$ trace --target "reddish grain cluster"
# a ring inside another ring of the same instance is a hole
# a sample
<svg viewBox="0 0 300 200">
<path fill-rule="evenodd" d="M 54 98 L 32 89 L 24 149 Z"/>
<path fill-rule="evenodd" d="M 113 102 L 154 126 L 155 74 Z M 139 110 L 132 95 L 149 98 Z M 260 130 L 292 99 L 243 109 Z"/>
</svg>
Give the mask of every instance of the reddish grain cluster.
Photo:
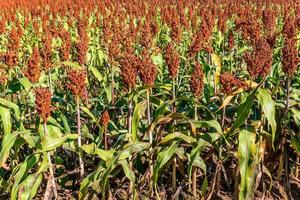
<svg viewBox="0 0 300 200">
<path fill-rule="evenodd" d="M 151 60 L 149 53 L 145 48 L 142 52 L 141 63 L 139 70 L 139 74 L 142 81 L 145 85 L 153 87 L 153 85 L 154 85 L 157 73 L 157 69 L 156 67 Z"/>
<path fill-rule="evenodd" d="M 197 62 L 194 67 L 194 70 L 191 79 L 191 89 L 195 97 L 199 97 L 201 94 L 203 90 L 204 86 L 204 74 L 202 70 L 201 64 Z"/>
<path fill-rule="evenodd" d="M 272 50 L 269 44 L 266 39 L 262 38 L 260 38 L 258 42 L 255 45 L 253 52 L 249 53 L 246 53 L 244 57 L 245 61 L 247 64 L 247 68 L 250 75 L 254 79 L 260 76 L 263 77 L 267 76 L 271 69 L 272 63 Z"/>
<path fill-rule="evenodd" d="M 68 70 L 68 80 L 67 87 L 76 98 L 85 98 L 86 96 L 86 74 L 85 70 Z"/>
<path fill-rule="evenodd" d="M 23 71 L 24 75 L 33 83 L 37 83 L 39 80 L 41 72 L 39 59 L 40 59 L 39 51 L 38 47 L 34 47 L 33 50 L 33 52 L 28 62 L 28 64 L 27 69 Z"/>
<path fill-rule="evenodd" d="M 239 79 L 232 74 L 228 72 L 224 72 L 226 73 L 221 74 L 220 81 L 221 85 L 221 89 L 223 93 L 228 95 L 233 93 L 236 89 L 242 88 L 246 88 L 247 86 L 247 84 L 243 81 Z"/>
<path fill-rule="evenodd" d="M 105 110 L 102 115 L 101 118 L 101 123 L 104 127 L 108 128 L 107 127 L 110 121 L 110 117 L 108 112 L 109 111 Z"/>
<path fill-rule="evenodd" d="M 36 109 L 40 117 L 41 117 L 46 123 L 51 114 L 51 93 L 49 89 L 47 88 L 40 87 L 35 89 L 35 101 Z"/>
<path fill-rule="evenodd" d="M 170 44 L 166 47 L 165 60 L 168 67 L 171 79 L 174 79 L 176 76 L 177 75 L 180 62 L 180 58 L 178 53 L 174 46 L 171 44 Z"/>
</svg>

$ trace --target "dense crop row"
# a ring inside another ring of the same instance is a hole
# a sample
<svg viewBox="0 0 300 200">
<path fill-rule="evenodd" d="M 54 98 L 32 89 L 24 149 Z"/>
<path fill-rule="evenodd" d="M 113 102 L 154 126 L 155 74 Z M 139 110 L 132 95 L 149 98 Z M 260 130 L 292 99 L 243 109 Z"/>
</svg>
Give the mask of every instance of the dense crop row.
<svg viewBox="0 0 300 200">
<path fill-rule="evenodd" d="M 218 0 L 144 0 L 1 0 L 0 8 L 0 199 L 31 199 L 35 198 L 56 199 L 209 199 L 223 198 L 248 199 L 258 198 L 291 199 L 299 194 L 300 112 L 299 108 L 300 82 L 298 69 L 299 59 L 300 4 L 292 0 Z"/>
</svg>

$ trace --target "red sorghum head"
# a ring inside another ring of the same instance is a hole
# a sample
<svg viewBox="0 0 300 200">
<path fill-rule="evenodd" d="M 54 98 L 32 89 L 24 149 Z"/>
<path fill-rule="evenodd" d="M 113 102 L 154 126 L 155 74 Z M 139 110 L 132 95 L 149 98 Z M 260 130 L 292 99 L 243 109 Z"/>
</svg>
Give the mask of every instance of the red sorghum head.
<svg viewBox="0 0 300 200">
<path fill-rule="evenodd" d="M 107 128 L 108 125 L 110 121 L 110 117 L 108 112 L 109 111 L 105 110 L 102 115 L 101 118 L 101 122 L 104 127 Z"/>
<path fill-rule="evenodd" d="M 147 50 L 145 48 L 142 52 L 141 64 L 139 67 L 139 74 L 141 79 L 144 84 L 149 86 L 153 87 L 156 77 L 157 73 L 157 69 L 155 65 L 151 60 L 151 58 Z"/>
<path fill-rule="evenodd" d="M 201 67 L 200 63 L 197 62 L 194 67 L 194 69 L 193 73 L 191 77 L 191 89 L 195 97 L 199 97 L 202 93 L 204 86 L 204 74 Z"/>
<path fill-rule="evenodd" d="M 51 114 L 51 93 L 49 89 L 47 88 L 40 87 L 35 89 L 35 101 L 36 109 L 40 117 L 41 117 L 46 123 Z"/>
<path fill-rule="evenodd" d="M 60 51 L 60 55 L 62 60 L 64 61 L 68 61 L 70 58 L 70 52 L 72 44 L 71 41 L 71 36 L 69 32 L 67 30 L 63 29 L 62 29 L 59 35 L 60 35 L 60 36 L 62 40 L 62 45 Z"/>
<path fill-rule="evenodd" d="M 169 73 L 171 77 L 171 79 L 174 79 L 176 76 L 177 75 L 180 62 L 180 58 L 178 53 L 174 46 L 171 44 L 169 44 L 166 48 L 165 56 L 165 60 L 169 70 Z"/>
<path fill-rule="evenodd" d="M 244 57 L 245 61 L 247 64 L 247 69 L 249 73 L 252 78 L 256 78 L 260 76 L 264 77 L 270 72 L 272 64 L 272 50 L 269 44 L 266 39 L 262 38 L 260 38 L 258 42 L 255 45 L 254 49 L 252 53 L 246 53 Z"/>
<path fill-rule="evenodd" d="M 298 64 L 300 60 L 298 56 L 298 51 L 296 45 L 296 40 L 292 38 L 287 38 L 286 37 L 284 46 L 282 50 L 282 60 L 283 70 L 286 75 L 290 77 L 294 75 L 298 68 Z"/>
<path fill-rule="evenodd" d="M 75 97 L 84 98 L 86 97 L 86 74 L 85 70 L 68 70 L 68 80 L 67 87 Z"/>
<path fill-rule="evenodd" d="M 123 82 L 126 86 L 128 88 L 134 88 L 136 84 L 136 81 L 137 71 L 140 65 L 140 60 L 138 57 L 131 53 L 127 53 L 129 52 L 128 50 L 120 60 L 121 74 L 121 75 Z"/>
<path fill-rule="evenodd" d="M 41 72 L 39 60 L 40 57 L 39 50 L 37 47 L 34 47 L 33 52 L 30 59 L 29 60 L 28 65 L 26 71 L 23 71 L 24 75 L 33 83 L 37 83 L 40 77 Z"/>
<path fill-rule="evenodd" d="M 42 61 L 43 65 L 43 69 L 47 71 L 51 68 L 52 62 L 51 63 L 52 51 L 52 38 L 50 34 L 50 32 L 46 32 L 46 33 L 42 41 L 44 45 L 43 51 L 41 53 Z"/>
<path fill-rule="evenodd" d="M 224 72 L 226 73 L 221 74 L 220 80 L 221 86 L 221 91 L 225 94 L 232 94 L 233 91 L 240 88 L 246 88 L 247 86 L 247 84 L 243 81 L 239 79 L 230 73 L 228 72 Z"/>
</svg>

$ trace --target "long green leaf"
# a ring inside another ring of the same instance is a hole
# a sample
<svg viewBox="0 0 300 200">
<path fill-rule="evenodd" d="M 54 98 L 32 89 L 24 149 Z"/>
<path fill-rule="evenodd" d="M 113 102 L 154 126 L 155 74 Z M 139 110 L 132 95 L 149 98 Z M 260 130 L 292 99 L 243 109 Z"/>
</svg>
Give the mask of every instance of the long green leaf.
<svg viewBox="0 0 300 200">
<path fill-rule="evenodd" d="M 146 106 L 146 102 L 144 101 L 139 103 L 135 106 L 132 119 L 132 141 L 135 142 L 138 138 L 138 131 L 140 119 L 141 119 L 144 112 L 145 112 Z"/>
<path fill-rule="evenodd" d="M 4 107 L 0 107 L 0 115 L 1 119 L 4 129 L 4 135 L 7 135 L 11 133 L 12 124 L 11 121 L 11 116 L 10 111 L 9 109 Z"/>
<path fill-rule="evenodd" d="M 159 172 L 162 168 L 172 157 L 176 151 L 177 147 L 178 149 L 178 142 L 173 142 L 172 145 L 165 149 L 164 149 L 160 152 L 158 154 L 155 165 L 154 164 L 153 176 L 153 180 L 155 188 L 157 187 L 158 174 Z"/>
<path fill-rule="evenodd" d="M 242 129 L 239 134 L 239 139 L 238 154 L 239 164 L 241 179 L 239 195 L 239 199 L 241 200 L 246 199 L 251 199 L 250 197 L 252 196 L 253 192 L 253 187 L 255 180 L 254 174 L 255 170 L 255 161 L 256 147 L 257 149 L 255 142 L 256 138 L 256 134 L 254 132 L 244 129 Z"/>
<path fill-rule="evenodd" d="M 11 134 L 7 134 L 5 135 L 3 140 L 1 144 L 0 159 L 0 167 L 3 166 L 3 163 L 4 165 L 9 155 L 11 149 L 15 143 L 16 140 L 18 135 L 19 135 L 19 132 L 15 132 Z"/>
<path fill-rule="evenodd" d="M 256 95 L 261 105 L 268 122 L 271 126 L 272 130 L 272 145 L 274 148 L 274 143 L 276 131 L 277 126 L 275 118 L 276 113 L 275 108 L 275 103 L 272 98 L 270 94 L 267 89 L 260 88 L 259 90 L 258 88 L 258 92 Z"/>
</svg>

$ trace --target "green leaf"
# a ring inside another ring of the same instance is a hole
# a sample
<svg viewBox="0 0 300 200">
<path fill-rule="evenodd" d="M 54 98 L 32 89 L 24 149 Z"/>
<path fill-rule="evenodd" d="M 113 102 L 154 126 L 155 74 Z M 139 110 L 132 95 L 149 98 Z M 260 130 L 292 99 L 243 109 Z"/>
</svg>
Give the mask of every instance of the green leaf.
<svg viewBox="0 0 300 200">
<path fill-rule="evenodd" d="M 20 78 L 19 81 L 24 88 L 26 92 L 29 92 L 33 85 L 32 84 L 27 77 L 22 77 L 24 78 Z"/>
<path fill-rule="evenodd" d="M 18 135 L 21 133 L 19 132 L 15 132 L 11 134 L 6 134 L 3 139 L 1 144 L 0 159 L 0 167 L 4 165 L 9 155 L 11 149 L 14 145 Z"/>
<path fill-rule="evenodd" d="M 55 138 L 48 136 L 50 137 L 45 138 L 42 142 L 42 147 L 43 151 L 50 151 L 55 149 L 59 147 L 65 142 L 68 140 L 74 140 L 78 138 L 78 135 L 76 134 L 67 134 L 62 137 Z"/>
<path fill-rule="evenodd" d="M 87 107 L 81 107 L 81 110 L 85 112 L 88 116 L 92 118 L 92 122 L 94 123 L 98 120 L 96 118 L 90 111 Z"/>
<path fill-rule="evenodd" d="M 191 123 L 194 124 L 195 127 L 198 128 L 214 128 L 218 133 L 222 134 L 222 130 L 221 126 L 218 121 L 214 120 L 204 121 L 199 121 L 191 120 Z"/>
<path fill-rule="evenodd" d="M 202 165 L 200 160 L 200 162 L 196 162 L 200 159 L 203 160 L 200 158 L 200 154 L 202 150 L 205 146 L 205 141 L 201 139 L 199 139 L 196 146 L 194 147 L 193 148 L 191 152 L 189 157 L 188 170 L 188 179 L 190 183 L 191 181 L 191 179 L 193 166 L 197 166 L 201 167 L 201 169 L 205 170 L 205 178 L 206 176 L 206 168 L 203 167 L 203 163 Z"/>
<path fill-rule="evenodd" d="M 11 133 L 12 124 L 11 123 L 11 116 L 10 111 L 9 109 L 4 107 L 0 107 L 0 115 L 1 119 L 4 129 L 4 135 L 7 135 Z"/>
<path fill-rule="evenodd" d="M 61 112 L 60 114 L 60 118 L 62 121 L 65 134 L 66 133 L 71 133 L 71 129 L 70 129 L 68 121 L 65 115 Z"/>
<path fill-rule="evenodd" d="M 149 143 L 143 142 L 137 142 L 133 144 L 126 145 L 123 150 L 121 150 L 117 157 L 118 157 L 119 160 L 125 159 L 131 156 L 136 153 L 141 152 L 145 149 L 147 149 L 149 147 Z"/>
<path fill-rule="evenodd" d="M 66 66 L 71 67 L 75 69 L 82 69 L 82 67 L 76 62 L 65 61 L 61 63 L 63 64 L 59 66 Z"/>
<path fill-rule="evenodd" d="M 274 148 L 274 143 L 276 131 L 277 126 L 275 118 L 275 103 L 272 98 L 270 94 L 267 89 L 260 88 L 259 90 L 258 88 L 258 92 L 256 95 L 262 107 L 264 113 L 267 119 L 269 124 L 271 125 L 272 131 L 272 145 Z"/>
<path fill-rule="evenodd" d="M 33 154 L 29 156 L 28 156 L 24 162 L 21 165 L 19 169 L 15 175 L 14 174 L 15 179 L 14 180 L 14 184 L 12 188 L 11 195 L 11 199 L 17 199 L 19 187 L 19 183 L 20 183 L 27 177 L 29 170 L 33 168 L 39 161 L 40 157 L 40 154 Z"/>
<path fill-rule="evenodd" d="M 241 104 L 238 109 L 237 113 L 237 117 L 234 123 L 229 131 L 229 134 L 233 133 L 236 129 L 243 125 L 246 120 L 248 117 L 252 106 L 254 101 L 253 102 L 256 93 L 261 84 L 261 82 L 256 88 L 256 89 L 251 92 L 247 97 L 244 103 Z"/>
<path fill-rule="evenodd" d="M 101 74 L 98 70 L 98 69 L 92 66 L 89 66 L 89 70 L 91 70 L 93 74 L 97 79 L 100 83 L 103 79 L 102 75 Z"/>
<path fill-rule="evenodd" d="M 296 151 L 299 156 L 300 154 L 300 140 L 298 136 L 294 136 L 292 135 L 291 139 L 292 145 Z"/>
<path fill-rule="evenodd" d="M 22 183 L 20 186 L 20 190 L 22 190 L 21 194 L 20 199 L 25 200 L 30 200 L 34 198 L 37 193 L 39 187 L 42 181 L 43 174 L 36 175 L 34 174 L 30 174 Z"/>
<path fill-rule="evenodd" d="M 139 123 L 141 118 L 142 118 L 143 113 L 145 112 L 146 106 L 146 102 L 144 101 L 139 103 L 135 106 L 132 119 L 132 140 L 134 143 L 137 139 L 138 137 L 137 133 L 138 134 Z"/>
<path fill-rule="evenodd" d="M 40 137 L 33 134 L 29 131 L 24 131 L 20 136 L 24 139 L 31 148 L 36 147 L 34 148 L 39 148 L 41 147 L 37 145 L 39 145 Z"/>
<path fill-rule="evenodd" d="M 255 172 L 255 161 L 256 147 L 257 149 L 255 142 L 256 138 L 256 134 L 250 130 L 242 129 L 239 134 L 239 138 L 238 155 L 239 164 L 241 179 L 239 195 L 239 199 L 241 200 L 246 199 L 253 199 L 251 198 L 254 192 L 255 178 L 254 174 Z"/>
<path fill-rule="evenodd" d="M 217 86 L 219 84 L 221 72 L 222 67 L 221 63 L 221 59 L 217 54 L 213 53 L 211 56 L 213 62 L 216 67 L 215 77 L 214 78 L 215 82 L 215 86 Z"/>
<path fill-rule="evenodd" d="M 157 186 L 158 174 L 159 172 L 162 168 L 172 157 L 176 151 L 177 147 L 178 149 L 178 142 L 173 142 L 172 145 L 165 149 L 164 149 L 158 153 L 156 161 L 154 167 L 153 174 L 153 178 L 155 189 Z"/>
<path fill-rule="evenodd" d="M 127 161 L 126 160 L 122 160 L 118 162 L 121 164 L 125 174 L 128 179 L 133 183 L 135 182 L 135 174 L 134 172 L 130 167 Z"/>
<path fill-rule="evenodd" d="M 16 119 L 18 119 L 19 121 L 20 117 L 20 110 L 18 105 L 14 103 L 3 98 L 0 98 L 0 104 L 9 108 L 13 110 L 15 114 Z"/>
<path fill-rule="evenodd" d="M 162 143 L 160 144 L 166 143 L 170 141 L 172 141 L 176 139 L 182 140 L 190 144 L 192 143 L 196 143 L 197 141 L 196 139 L 190 136 L 184 134 L 180 132 L 177 132 L 169 134 L 162 139 L 160 143 Z"/>
<path fill-rule="evenodd" d="M 113 158 L 114 152 L 115 154 L 115 150 L 106 150 L 100 149 L 95 145 L 97 144 L 92 143 L 90 144 L 86 144 L 81 146 L 81 149 L 87 153 L 93 155 L 98 155 L 102 160 L 107 161 Z"/>
<path fill-rule="evenodd" d="M 291 112 L 292 112 L 292 116 L 295 122 L 299 127 L 300 125 L 300 110 L 294 108 L 290 108 Z"/>
</svg>

